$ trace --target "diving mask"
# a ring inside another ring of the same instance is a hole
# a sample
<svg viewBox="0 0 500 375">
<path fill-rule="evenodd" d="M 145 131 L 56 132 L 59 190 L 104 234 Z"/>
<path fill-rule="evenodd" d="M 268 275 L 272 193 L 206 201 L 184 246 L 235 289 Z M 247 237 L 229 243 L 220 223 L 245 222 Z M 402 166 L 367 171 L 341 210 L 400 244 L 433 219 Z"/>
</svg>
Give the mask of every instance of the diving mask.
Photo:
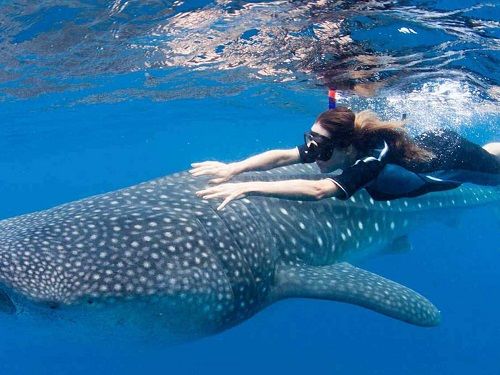
<svg viewBox="0 0 500 375">
<path fill-rule="evenodd" d="M 308 131 L 304 133 L 304 141 L 306 148 L 308 154 L 311 159 L 318 160 L 326 161 L 330 159 L 333 153 L 334 147 L 334 142 L 329 138 L 313 131 Z"/>
</svg>

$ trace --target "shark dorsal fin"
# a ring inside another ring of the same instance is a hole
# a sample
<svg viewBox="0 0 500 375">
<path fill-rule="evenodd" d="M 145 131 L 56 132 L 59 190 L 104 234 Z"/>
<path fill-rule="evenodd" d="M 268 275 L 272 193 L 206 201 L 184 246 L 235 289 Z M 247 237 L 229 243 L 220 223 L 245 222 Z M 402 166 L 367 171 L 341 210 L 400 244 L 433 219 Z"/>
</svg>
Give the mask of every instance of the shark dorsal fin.
<svg viewBox="0 0 500 375">
<path fill-rule="evenodd" d="M 313 266 L 297 264 L 279 264 L 276 274 L 276 281 L 275 298 L 313 298 L 333 300 L 358 305 L 403 321 L 420 326 L 434 326 L 440 323 L 440 312 L 434 305 L 425 298 L 411 289 L 372 273 L 344 262 L 325 266 Z"/>
</svg>

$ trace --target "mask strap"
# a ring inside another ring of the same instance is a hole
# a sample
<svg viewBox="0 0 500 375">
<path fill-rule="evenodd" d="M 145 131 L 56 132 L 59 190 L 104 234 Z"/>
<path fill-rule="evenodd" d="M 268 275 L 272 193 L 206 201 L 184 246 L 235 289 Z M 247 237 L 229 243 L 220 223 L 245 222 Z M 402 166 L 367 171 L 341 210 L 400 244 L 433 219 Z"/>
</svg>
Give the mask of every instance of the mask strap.
<svg viewBox="0 0 500 375">
<path fill-rule="evenodd" d="M 331 88 L 329 88 L 328 95 L 328 105 L 329 109 L 335 109 L 336 107 L 336 93 L 335 89 Z"/>
</svg>

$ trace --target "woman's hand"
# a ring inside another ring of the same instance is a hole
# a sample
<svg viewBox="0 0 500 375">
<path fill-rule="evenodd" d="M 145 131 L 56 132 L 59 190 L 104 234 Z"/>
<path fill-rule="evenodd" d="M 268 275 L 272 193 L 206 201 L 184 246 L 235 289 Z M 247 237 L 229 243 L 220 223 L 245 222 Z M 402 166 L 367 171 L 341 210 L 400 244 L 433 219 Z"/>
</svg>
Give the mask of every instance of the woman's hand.
<svg viewBox="0 0 500 375">
<path fill-rule="evenodd" d="M 227 183 L 219 185 L 202 190 L 196 192 L 196 195 L 204 199 L 221 198 L 224 200 L 217 208 L 217 210 L 221 210 L 230 202 L 234 200 L 244 198 L 251 191 L 249 182 L 244 182 L 240 183 Z"/>
<path fill-rule="evenodd" d="M 204 199 L 222 198 L 223 202 L 217 207 L 217 211 L 223 209 L 227 204 L 233 200 L 240 199 L 250 195 L 256 195 L 279 198 L 307 200 L 317 200 L 337 196 L 344 193 L 338 186 L 336 182 L 330 178 L 318 180 L 303 180 L 299 179 L 293 180 L 271 181 L 255 181 L 236 183 L 226 183 L 198 191 L 196 195 Z"/>
<path fill-rule="evenodd" d="M 237 174 L 237 171 L 232 163 L 225 163 L 214 161 L 206 161 L 204 162 L 191 164 L 192 168 L 189 172 L 194 176 L 201 176 L 205 175 L 215 177 L 208 181 L 211 184 L 219 184 L 225 182 L 229 180 Z"/>
</svg>

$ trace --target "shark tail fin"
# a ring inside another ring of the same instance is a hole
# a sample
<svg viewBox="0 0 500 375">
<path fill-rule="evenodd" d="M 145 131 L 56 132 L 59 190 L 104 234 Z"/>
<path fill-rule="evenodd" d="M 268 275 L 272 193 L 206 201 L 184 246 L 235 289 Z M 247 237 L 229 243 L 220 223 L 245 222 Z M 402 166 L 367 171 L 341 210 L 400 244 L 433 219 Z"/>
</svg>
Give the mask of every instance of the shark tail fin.
<svg viewBox="0 0 500 375">
<path fill-rule="evenodd" d="M 411 289 L 372 273 L 343 262 L 332 265 L 324 266 L 293 265 L 285 264 L 279 265 L 276 274 L 276 284 L 275 295 L 276 299 L 289 298 L 314 298 L 332 300 L 349 303 L 361 306 L 402 321 L 420 326 L 434 326 L 440 323 L 440 312 L 431 302 Z"/>
</svg>

